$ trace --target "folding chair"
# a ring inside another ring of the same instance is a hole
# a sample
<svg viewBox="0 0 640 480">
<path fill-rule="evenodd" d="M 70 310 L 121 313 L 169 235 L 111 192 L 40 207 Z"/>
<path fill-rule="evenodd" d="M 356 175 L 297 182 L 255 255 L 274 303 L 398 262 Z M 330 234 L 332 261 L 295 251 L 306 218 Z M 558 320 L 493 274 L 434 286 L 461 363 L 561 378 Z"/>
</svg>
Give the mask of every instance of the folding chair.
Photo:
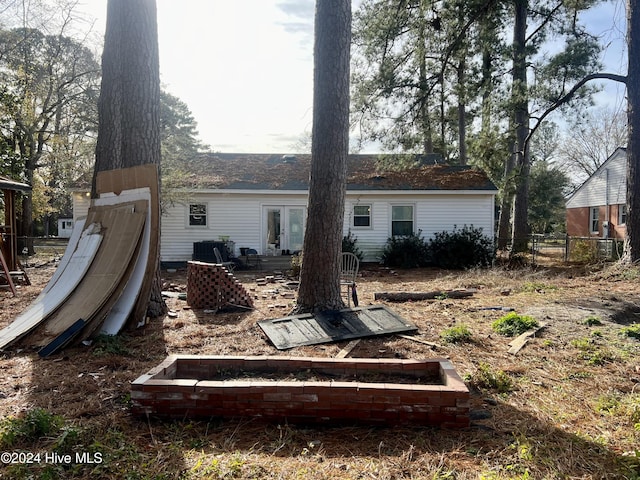
<svg viewBox="0 0 640 480">
<path fill-rule="evenodd" d="M 223 261 L 221 254 L 218 248 L 214 246 L 214 254 L 216 259 L 216 263 L 222 265 L 222 266 L 227 268 L 232 273 L 235 267 L 235 266 L 234 262 L 228 261 L 227 262 Z"/>
</svg>

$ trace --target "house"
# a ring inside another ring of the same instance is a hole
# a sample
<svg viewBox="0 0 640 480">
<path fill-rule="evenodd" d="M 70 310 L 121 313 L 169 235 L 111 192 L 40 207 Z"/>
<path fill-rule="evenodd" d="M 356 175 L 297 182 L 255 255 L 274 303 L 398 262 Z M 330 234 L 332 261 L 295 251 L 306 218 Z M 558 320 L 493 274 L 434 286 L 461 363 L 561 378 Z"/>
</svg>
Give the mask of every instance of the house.
<svg viewBox="0 0 640 480">
<path fill-rule="evenodd" d="M 58 238 L 70 238 L 73 229 L 74 223 L 73 218 L 58 218 Z"/>
<path fill-rule="evenodd" d="M 620 147 L 576 190 L 566 203 L 566 213 L 567 233 L 570 236 L 624 239 L 626 232 L 626 194 L 627 164 L 626 149 Z"/>
<path fill-rule="evenodd" d="M 197 248 L 209 242 L 224 242 L 236 256 L 245 248 L 255 249 L 260 255 L 280 255 L 302 250 L 306 219 L 310 165 L 310 155 L 254 154 L 236 154 L 210 153 L 189 164 L 190 175 L 182 180 L 183 192 L 180 200 L 164 205 L 161 223 L 161 259 L 163 263 L 185 262 L 195 257 Z M 424 238 L 430 238 L 434 233 L 466 225 L 481 228 L 486 235 L 493 239 L 494 219 L 494 202 L 497 189 L 483 171 L 468 166 L 452 166 L 426 162 L 401 171 L 379 168 L 376 155 L 349 155 L 348 160 L 348 173 L 343 230 L 346 236 L 350 231 L 366 261 L 378 261 L 387 239 L 393 235 L 404 235 L 421 231 Z M 78 192 L 74 197 L 74 219 L 82 215 L 88 200 L 84 194 Z"/>
</svg>

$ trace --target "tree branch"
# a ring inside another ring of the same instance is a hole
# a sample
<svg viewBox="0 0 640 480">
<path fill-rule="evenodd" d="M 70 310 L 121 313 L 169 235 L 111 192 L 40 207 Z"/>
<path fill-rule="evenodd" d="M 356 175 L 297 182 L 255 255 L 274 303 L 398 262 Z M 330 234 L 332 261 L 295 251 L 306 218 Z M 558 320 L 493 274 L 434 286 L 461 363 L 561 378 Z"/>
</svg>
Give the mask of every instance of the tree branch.
<svg viewBox="0 0 640 480">
<path fill-rule="evenodd" d="M 597 79 L 605 79 L 626 84 L 627 80 L 627 76 L 611 73 L 595 73 L 586 76 L 575 84 L 571 90 L 543 112 L 535 126 L 531 128 L 525 140 L 524 145 L 528 145 L 529 141 L 544 119 L 551 113 L 561 106 L 570 101 L 578 90 L 588 82 Z"/>
</svg>

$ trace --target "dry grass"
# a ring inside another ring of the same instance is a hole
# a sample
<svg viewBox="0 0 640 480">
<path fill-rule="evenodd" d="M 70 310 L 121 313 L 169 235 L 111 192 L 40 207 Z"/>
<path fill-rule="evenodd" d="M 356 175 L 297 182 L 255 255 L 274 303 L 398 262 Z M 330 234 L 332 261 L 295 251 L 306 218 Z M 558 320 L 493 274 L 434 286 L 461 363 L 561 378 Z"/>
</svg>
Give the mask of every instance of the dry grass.
<svg viewBox="0 0 640 480">
<path fill-rule="evenodd" d="M 171 353 L 212 354 L 279 354 L 256 325 L 257 320 L 287 315 L 292 306 L 281 285 L 256 286 L 255 275 L 238 273 L 238 277 L 256 296 L 256 310 L 214 314 L 190 310 L 182 300 L 168 299 L 168 306 L 179 315 L 156 320 L 143 329 L 88 347 L 75 347 L 47 360 L 41 360 L 28 346 L 5 353 L 0 362 L 0 413 L 5 419 L 41 408 L 64 418 L 64 427 L 37 438 L 26 438 L 13 446 L 4 445 L 0 450 L 36 452 L 99 452 L 104 460 L 99 464 L 43 464 L 0 466 L 0 478 L 125 478 L 140 479 L 185 478 L 328 479 L 345 478 L 410 479 L 545 478 L 615 479 L 640 478 L 640 362 L 640 341 L 618 334 L 623 327 L 639 321 L 638 268 L 613 266 L 592 271 L 570 266 L 537 269 L 448 272 L 429 270 L 396 271 L 365 267 L 358 288 L 361 304 L 372 303 L 374 291 L 425 291 L 465 288 L 479 289 L 472 297 L 387 305 L 419 327 L 419 338 L 442 345 L 437 349 L 395 336 L 362 340 L 350 356 L 416 358 L 447 357 L 470 385 L 484 385 L 472 394 L 473 428 L 460 432 L 421 428 L 374 428 L 358 427 L 326 428 L 265 424 L 249 419 L 167 421 L 131 418 L 128 409 L 129 383 Z M 491 323 L 506 313 L 496 307 L 507 307 L 547 323 L 547 327 L 515 356 L 506 352 L 509 339 L 492 332 Z M 29 272 L 35 285 L 22 288 L 17 298 L 3 293 L 0 327 L 5 325 L 37 295 L 54 268 L 43 267 Z M 347 342 L 296 348 L 284 354 L 334 357 Z M 440 332 L 463 323 L 473 333 L 469 342 L 443 343 Z M 510 388 L 498 389 L 479 381 L 483 372 L 501 374 Z M 184 271 L 163 276 L 179 290 L 184 284 Z"/>
</svg>

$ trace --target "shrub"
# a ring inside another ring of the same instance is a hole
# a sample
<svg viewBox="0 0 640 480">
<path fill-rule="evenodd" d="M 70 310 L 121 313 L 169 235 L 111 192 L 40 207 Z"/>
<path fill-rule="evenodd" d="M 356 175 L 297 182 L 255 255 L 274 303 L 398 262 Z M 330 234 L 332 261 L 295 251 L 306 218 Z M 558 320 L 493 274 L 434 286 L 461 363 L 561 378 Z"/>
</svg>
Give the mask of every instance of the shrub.
<svg viewBox="0 0 640 480">
<path fill-rule="evenodd" d="M 472 333 L 466 325 L 463 324 L 461 325 L 454 326 L 443 331 L 440 336 L 443 341 L 447 343 L 459 343 L 470 342 L 472 335 Z"/>
<path fill-rule="evenodd" d="M 463 269 L 477 267 L 487 267 L 492 265 L 495 258 L 496 249 L 493 240 L 483 234 L 481 228 L 476 228 L 465 226 L 461 229 L 454 228 L 452 232 L 443 231 L 435 234 L 433 239 L 430 240 L 428 245 L 433 263 L 438 267 L 450 269 Z"/>
<path fill-rule="evenodd" d="M 348 252 L 352 253 L 356 255 L 361 262 L 363 258 L 363 254 L 357 245 L 357 238 L 353 236 L 352 232 L 349 230 L 348 234 L 342 238 L 342 252 Z"/>
<path fill-rule="evenodd" d="M 416 234 L 412 234 L 407 236 L 391 237 L 388 239 L 382 253 L 382 263 L 387 266 L 408 268 L 421 267 L 426 266 L 430 264 L 430 259 L 429 250 L 427 244 L 421 236 L 421 231 Z"/>
<path fill-rule="evenodd" d="M 620 333 L 624 336 L 631 338 L 633 338 L 640 339 L 640 324 L 636 323 L 626 327 L 622 328 Z"/>
<path fill-rule="evenodd" d="M 511 312 L 503 316 L 492 323 L 492 327 L 494 331 L 502 335 L 509 336 L 514 336 L 519 335 L 533 328 L 538 326 L 538 322 L 532 317 L 524 315 L 520 315 L 514 312 Z"/>
</svg>

